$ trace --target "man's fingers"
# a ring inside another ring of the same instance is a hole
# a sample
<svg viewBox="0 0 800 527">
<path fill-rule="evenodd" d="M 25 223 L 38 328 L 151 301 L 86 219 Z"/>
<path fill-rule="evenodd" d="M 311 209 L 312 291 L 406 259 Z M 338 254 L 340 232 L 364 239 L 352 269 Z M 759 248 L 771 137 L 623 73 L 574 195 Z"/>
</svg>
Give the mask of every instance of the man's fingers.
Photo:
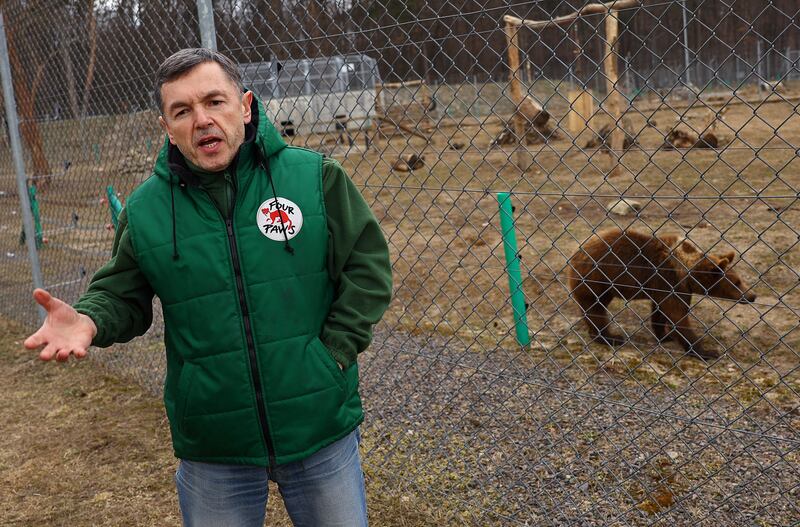
<svg viewBox="0 0 800 527">
<path fill-rule="evenodd" d="M 41 360 L 46 361 L 52 360 L 58 350 L 56 346 L 51 343 L 46 345 L 44 349 L 40 352 L 39 356 Z"/>
<path fill-rule="evenodd" d="M 27 338 L 23 343 L 24 347 L 30 350 L 35 349 L 46 343 L 46 338 L 42 335 L 41 331 L 37 331 L 37 332 Z"/>
<path fill-rule="evenodd" d="M 49 311 L 52 309 L 53 297 L 46 291 L 42 289 L 38 288 L 34 290 L 33 295 L 34 300 L 40 305 L 47 311 Z"/>
<path fill-rule="evenodd" d="M 39 358 L 44 361 L 49 361 L 53 359 L 57 360 L 59 362 L 66 362 L 71 354 L 73 355 L 78 359 L 83 359 L 87 354 L 87 349 L 60 348 L 49 343 L 40 353 Z"/>
<path fill-rule="evenodd" d="M 59 362 L 64 362 L 68 360 L 71 352 L 72 350 L 68 348 L 63 348 L 58 350 L 56 354 L 56 360 Z"/>
<path fill-rule="evenodd" d="M 76 359 L 80 359 L 84 358 L 87 354 L 87 350 L 83 349 L 79 349 L 63 348 L 58 351 L 56 355 L 56 359 L 60 362 L 66 362 L 69 358 L 70 354 L 75 355 Z"/>
</svg>

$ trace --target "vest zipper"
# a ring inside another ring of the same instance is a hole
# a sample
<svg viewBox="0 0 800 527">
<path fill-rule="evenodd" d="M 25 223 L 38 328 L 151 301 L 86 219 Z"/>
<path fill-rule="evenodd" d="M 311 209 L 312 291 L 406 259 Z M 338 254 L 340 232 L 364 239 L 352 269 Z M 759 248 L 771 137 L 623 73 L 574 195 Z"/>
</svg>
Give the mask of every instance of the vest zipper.
<svg viewBox="0 0 800 527">
<path fill-rule="evenodd" d="M 239 302 L 243 317 L 251 374 L 256 397 L 257 409 L 261 429 L 267 449 L 269 466 L 273 468 L 276 464 L 273 445 L 266 415 L 266 408 L 263 397 L 258 364 L 250 317 L 245 295 L 241 269 L 233 226 L 234 209 L 236 201 L 237 188 L 235 184 L 235 178 L 225 173 L 225 179 L 233 186 L 233 192 L 230 197 L 228 216 L 224 217 L 221 211 L 217 210 L 225 221 L 228 240 L 232 258 Z M 209 193 L 205 191 L 209 198 L 213 202 Z M 228 194 L 226 183 L 226 195 Z"/>
</svg>

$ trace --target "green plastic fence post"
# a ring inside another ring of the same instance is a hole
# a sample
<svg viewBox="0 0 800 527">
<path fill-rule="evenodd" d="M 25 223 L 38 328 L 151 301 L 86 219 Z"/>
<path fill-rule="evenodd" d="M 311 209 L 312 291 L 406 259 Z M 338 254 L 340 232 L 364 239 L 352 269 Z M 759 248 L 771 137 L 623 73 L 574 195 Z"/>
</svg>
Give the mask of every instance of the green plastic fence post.
<svg viewBox="0 0 800 527">
<path fill-rule="evenodd" d="M 34 218 L 35 228 L 35 239 L 37 248 L 40 248 L 43 242 L 43 231 L 40 216 L 40 210 L 37 198 L 36 197 L 36 187 L 32 185 L 29 188 L 29 196 L 32 214 Z"/>
<path fill-rule="evenodd" d="M 34 222 L 36 248 L 40 249 L 43 243 L 43 232 L 41 222 L 39 205 L 36 196 L 36 187 L 32 185 L 28 187 L 30 207 Z M 20 245 L 25 243 L 26 238 L 24 228 L 20 236 Z"/>
<path fill-rule="evenodd" d="M 526 313 L 526 308 L 524 294 L 522 288 L 522 283 L 520 267 L 520 257 L 518 251 L 511 198 L 509 193 L 498 193 L 497 197 L 500 211 L 500 218 L 506 265 L 508 275 L 517 341 L 522 346 L 529 346 L 530 338 Z"/>
<path fill-rule="evenodd" d="M 117 229 L 119 216 L 123 208 L 122 204 L 115 194 L 113 187 L 109 185 L 107 188 L 107 195 L 111 219 L 114 229 Z"/>
</svg>

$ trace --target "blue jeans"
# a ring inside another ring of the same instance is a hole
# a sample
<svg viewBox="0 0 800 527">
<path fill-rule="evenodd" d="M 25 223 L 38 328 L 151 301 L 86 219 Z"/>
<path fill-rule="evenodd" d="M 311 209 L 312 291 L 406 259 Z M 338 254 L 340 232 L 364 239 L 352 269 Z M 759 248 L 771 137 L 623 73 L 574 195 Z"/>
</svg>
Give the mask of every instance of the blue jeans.
<svg viewBox="0 0 800 527">
<path fill-rule="evenodd" d="M 264 467 L 207 463 L 181 460 L 175 478 L 183 521 L 186 527 L 262 527 L 265 520 L 269 478 L 277 483 L 287 511 L 295 526 L 324 527 L 367 527 L 366 496 L 358 449 L 360 439 L 357 429 L 350 434 L 303 460 L 278 466 L 269 471 Z"/>
</svg>

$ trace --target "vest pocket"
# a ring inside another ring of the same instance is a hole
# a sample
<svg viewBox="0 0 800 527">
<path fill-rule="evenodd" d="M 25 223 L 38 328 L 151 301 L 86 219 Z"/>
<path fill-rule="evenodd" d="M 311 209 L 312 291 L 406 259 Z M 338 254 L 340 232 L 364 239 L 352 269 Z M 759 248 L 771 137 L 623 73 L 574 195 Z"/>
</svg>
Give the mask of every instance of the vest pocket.
<svg viewBox="0 0 800 527">
<path fill-rule="evenodd" d="M 181 371 L 179 378 L 177 392 L 177 399 L 178 403 L 176 407 L 175 418 L 178 430 L 183 432 L 183 422 L 186 415 L 190 392 L 196 369 L 192 364 L 185 362 Z"/>
<path fill-rule="evenodd" d="M 314 336 L 311 340 L 308 346 L 322 362 L 341 391 L 345 393 L 347 380 L 339 365 L 333 357 L 331 353 L 318 337 Z"/>
</svg>

